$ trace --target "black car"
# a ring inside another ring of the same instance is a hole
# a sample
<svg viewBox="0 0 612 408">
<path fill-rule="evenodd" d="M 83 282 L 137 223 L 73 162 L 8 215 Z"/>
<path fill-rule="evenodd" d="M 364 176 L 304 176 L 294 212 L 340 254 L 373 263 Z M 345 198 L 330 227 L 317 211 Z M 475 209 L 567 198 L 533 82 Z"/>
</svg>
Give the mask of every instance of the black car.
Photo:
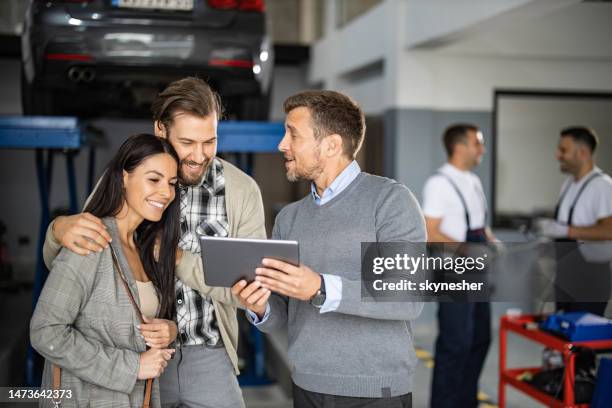
<svg viewBox="0 0 612 408">
<path fill-rule="evenodd" d="M 267 120 L 273 61 L 273 52 L 267 33 L 263 0 L 32 0 L 26 15 L 22 40 L 22 98 L 24 114 L 99 116 L 103 114 L 147 114 L 152 98 L 171 81 L 187 76 L 196 76 L 206 80 L 220 93 L 231 118 Z"/>
</svg>

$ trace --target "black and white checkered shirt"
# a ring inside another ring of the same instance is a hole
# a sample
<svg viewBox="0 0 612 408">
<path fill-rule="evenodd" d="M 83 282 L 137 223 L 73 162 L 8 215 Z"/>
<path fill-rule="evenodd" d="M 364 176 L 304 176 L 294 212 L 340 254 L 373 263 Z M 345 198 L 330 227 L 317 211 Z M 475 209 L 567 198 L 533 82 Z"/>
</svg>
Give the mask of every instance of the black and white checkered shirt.
<svg viewBox="0 0 612 408">
<path fill-rule="evenodd" d="M 215 158 L 199 185 L 187 186 L 180 186 L 181 228 L 181 237 L 178 243 L 181 249 L 200 254 L 200 248 L 197 233 L 223 237 L 228 236 L 229 227 L 225 203 L 225 181 L 222 162 Z M 176 280 L 177 318 L 179 333 L 179 341 L 184 345 L 197 345 L 204 344 L 210 347 L 219 347 L 223 345 L 214 311 L 213 303 L 209 297 L 200 295 L 197 291 L 183 285 L 181 281 Z"/>
</svg>

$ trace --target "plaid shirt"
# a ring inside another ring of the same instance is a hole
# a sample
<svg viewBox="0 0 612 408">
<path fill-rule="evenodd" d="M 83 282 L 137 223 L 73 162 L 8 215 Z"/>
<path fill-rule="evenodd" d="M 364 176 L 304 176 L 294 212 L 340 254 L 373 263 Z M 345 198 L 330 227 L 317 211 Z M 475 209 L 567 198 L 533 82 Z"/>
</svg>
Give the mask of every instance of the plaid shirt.
<svg viewBox="0 0 612 408">
<path fill-rule="evenodd" d="M 179 246 L 182 250 L 201 253 L 198 238 L 198 233 L 214 236 L 227 237 L 229 229 L 225 203 L 225 182 L 222 163 L 215 158 L 199 184 L 191 186 L 180 186 L 181 228 L 181 237 L 179 241 Z M 212 301 L 209 297 L 200 295 L 197 291 L 183 285 L 181 281 L 177 279 L 176 284 L 177 318 L 179 333 L 179 341 L 184 345 L 195 345 L 204 344 L 210 347 L 221 347 L 222 343 Z"/>
</svg>

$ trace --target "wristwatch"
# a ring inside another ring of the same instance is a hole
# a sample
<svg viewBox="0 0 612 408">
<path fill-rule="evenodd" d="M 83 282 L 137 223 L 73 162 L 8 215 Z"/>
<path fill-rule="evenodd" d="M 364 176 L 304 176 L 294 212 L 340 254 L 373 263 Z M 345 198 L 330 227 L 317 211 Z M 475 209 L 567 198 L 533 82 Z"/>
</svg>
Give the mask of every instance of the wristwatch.
<svg viewBox="0 0 612 408">
<path fill-rule="evenodd" d="M 325 280 L 323 276 L 321 274 L 320 277 L 321 282 L 319 290 L 315 293 L 315 294 L 310 300 L 310 304 L 316 308 L 321 308 L 325 302 L 326 298 Z"/>
</svg>

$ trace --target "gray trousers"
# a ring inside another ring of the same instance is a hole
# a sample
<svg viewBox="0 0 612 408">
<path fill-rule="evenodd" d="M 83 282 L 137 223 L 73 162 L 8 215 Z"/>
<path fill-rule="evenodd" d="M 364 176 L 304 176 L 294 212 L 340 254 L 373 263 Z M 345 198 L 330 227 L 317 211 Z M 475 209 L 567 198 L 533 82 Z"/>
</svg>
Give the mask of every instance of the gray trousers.
<svg viewBox="0 0 612 408">
<path fill-rule="evenodd" d="M 200 345 L 177 347 L 174 358 L 170 360 L 159 381 L 161 402 L 163 408 L 178 407 L 221 408 L 244 408 L 244 403 L 241 391 L 231 363 L 224 347 L 216 348 L 210 348 Z"/>
</svg>

